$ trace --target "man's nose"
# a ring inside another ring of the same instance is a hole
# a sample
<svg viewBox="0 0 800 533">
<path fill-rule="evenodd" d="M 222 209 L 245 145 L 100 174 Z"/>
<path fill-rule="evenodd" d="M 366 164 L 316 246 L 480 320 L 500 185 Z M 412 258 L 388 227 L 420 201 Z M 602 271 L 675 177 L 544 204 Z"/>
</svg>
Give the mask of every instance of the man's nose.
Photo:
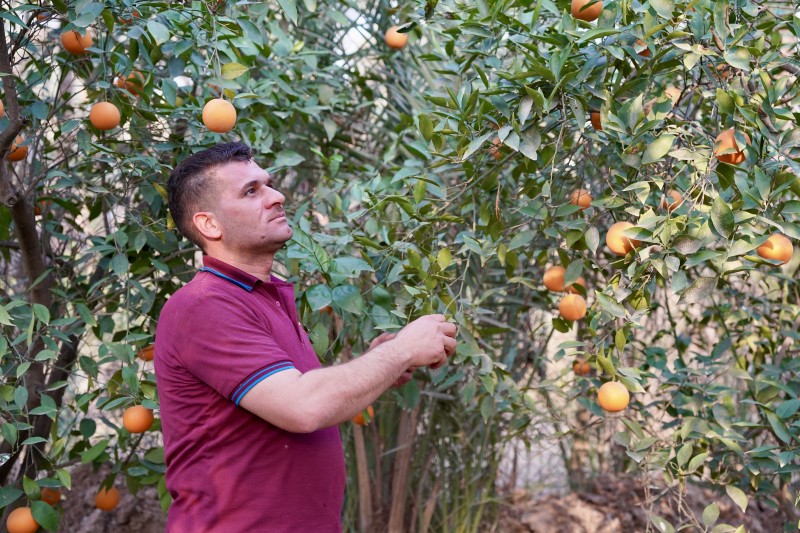
<svg viewBox="0 0 800 533">
<path fill-rule="evenodd" d="M 283 205 L 286 199 L 284 195 L 278 191 L 268 186 L 267 190 L 268 192 L 264 202 L 270 207 L 276 204 Z"/>
</svg>

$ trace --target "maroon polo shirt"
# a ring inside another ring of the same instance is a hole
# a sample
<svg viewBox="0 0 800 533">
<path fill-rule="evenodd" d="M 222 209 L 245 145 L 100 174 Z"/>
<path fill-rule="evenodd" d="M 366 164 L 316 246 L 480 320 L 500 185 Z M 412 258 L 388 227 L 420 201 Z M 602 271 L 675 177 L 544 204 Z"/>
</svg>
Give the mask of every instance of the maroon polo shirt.
<svg viewBox="0 0 800 533">
<path fill-rule="evenodd" d="M 345 479 L 344 456 L 338 426 L 307 434 L 291 433 L 274 426 L 239 406 L 242 397 L 256 384 L 283 370 L 294 368 L 302 373 L 321 367 L 307 335 L 297 319 L 293 286 L 274 277 L 268 283 L 211 257 L 204 257 L 204 266 L 192 280 L 169 298 L 159 317 L 156 336 L 155 361 L 167 470 L 166 485 L 175 502 L 169 507 L 167 533 L 240 532 L 340 533 Z"/>
</svg>

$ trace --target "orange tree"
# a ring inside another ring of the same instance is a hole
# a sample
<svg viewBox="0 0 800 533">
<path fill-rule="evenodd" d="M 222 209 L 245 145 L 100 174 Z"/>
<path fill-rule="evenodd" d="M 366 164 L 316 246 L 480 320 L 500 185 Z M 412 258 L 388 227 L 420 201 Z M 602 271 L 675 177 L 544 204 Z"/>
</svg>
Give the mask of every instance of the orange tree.
<svg viewBox="0 0 800 533">
<path fill-rule="evenodd" d="M 254 147 L 287 194 L 296 236 L 279 258 L 283 273 L 299 285 L 299 307 L 321 360 L 329 364 L 358 356 L 378 330 L 394 330 L 422 313 L 443 312 L 460 324 L 460 345 L 451 365 L 435 372 L 418 371 L 414 381 L 381 399 L 368 426 L 344 427 L 350 477 L 344 516 L 347 529 L 404 531 L 475 530 L 492 518 L 497 473 L 506 441 L 520 435 L 535 439 L 554 434 L 574 477 L 612 462 L 617 470 L 661 473 L 678 491 L 689 478 L 720 485 L 743 508 L 751 496 L 765 497 L 796 514 L 797 373 L 795 340 L 798 326 L 797 255 L 782 266 L 756 253 L 772 232 L 799 239 L 796 60 L 799 19 L 780 3 L 655 1 L 606 5 L 596 22 L 575 21 L 567 1 L 430 2 L 414 6 L 283 0 L 272 4 L 55 1 L 52 5 L 15 4 L 3 14 L 0 57 L 5 115 L 0 121 L 0 150 L 28 146 L 22 160 L 0 165 L 0 264 L 5 272 L 0 310 L 2 449 L 0 503 L 7 511 L 27 504 L 45 529 L 57 530 L 60 509 L 44 497 L 42 488 L 71 488 L 70 468 L 78 462 L 109 467 L 107 485 L 124 480 L 129 490 L 156 484 L 167 508 L 158 417 L 149 432 L 131 435 L 121 424 L 122 411 L 133 404 L 158 409 L 153 366 L 136 355 L 151 344 L 160 306 L 198 267 L 196 251 L 178 238 L 166 211 L 164 184 L 169 170 L 185 153 L 222 140 L 241 139 Z M 543 271 L 561 264 L 566 287 L 584 276 L 588 314 L 574 323 L 558 317 L 559 296 L 543 288 Z M 205 101 L 221 97 L 232 102 L 239 113 L 234 130 L 222 135 L 207 132 L 200 117 Z M 606 381 L 619 380 L 632 394 L 631 406 L 612 417 L 597 406 L 594 392 Z M 100 132 L 87 121 L 92 104 L 108 100 L 121 111 L 120 127 Z M 613 444 L 597 442 L 596 454 L 576 462 L 567 443 L 599 436 L 598 427 L 615 429 Z M 617 220 L 632 224 L 619 235 L 623 256 L 606 249 L 606 231 Z M 385 46 L 384 31 L 405 22 L 408 44 Z M 596 371 L 575 378 L 569 369 L 575 357 L 587 359 Z M 715 524 L 715 502 L 699 517 L 680 517 L 681 522 Z M 594 198 L 587 209 L 568 200 L 577 188 Z M 653 525 L 664 532 L 679 526 L 653 514 Z M 555 346 L 554 333 L 573 335 Z"/>
</svg>

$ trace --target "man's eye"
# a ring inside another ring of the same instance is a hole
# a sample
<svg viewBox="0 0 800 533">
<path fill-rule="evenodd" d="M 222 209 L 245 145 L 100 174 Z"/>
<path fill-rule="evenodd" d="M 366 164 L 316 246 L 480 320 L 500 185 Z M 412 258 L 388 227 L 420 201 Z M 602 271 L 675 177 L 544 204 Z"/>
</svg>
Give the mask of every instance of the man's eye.
<svg viewBox="0 0 800 533">
<path fill-rule="evenodd" d="M 251 187 L 246 191 L 246 195 L 251 195 L 255 193 L 256 191 L 256 189 Z"/>
</svg>

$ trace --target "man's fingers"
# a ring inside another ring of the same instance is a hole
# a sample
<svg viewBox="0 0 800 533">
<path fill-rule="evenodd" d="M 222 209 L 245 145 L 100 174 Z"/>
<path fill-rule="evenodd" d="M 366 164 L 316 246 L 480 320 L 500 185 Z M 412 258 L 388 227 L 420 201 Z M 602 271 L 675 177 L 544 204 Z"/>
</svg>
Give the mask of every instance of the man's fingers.
<svg viewBox="0 0 800 533">
<path fill-rule="evenodd" d="M 456 350 L 457 344 L 456 340 L 450 337 L 445 337 L 444 342 L 445 353 L 449 356 L 453 355 Z"/>
<path fill-rule="evenodd" d="M 440 325 L 440 329 L 444 334 L 449 336 L 454 337 L 457 331 L 457 326 L 453 323 L 449 322 L 445 322 L 445 323 Z"/>
</svg>

